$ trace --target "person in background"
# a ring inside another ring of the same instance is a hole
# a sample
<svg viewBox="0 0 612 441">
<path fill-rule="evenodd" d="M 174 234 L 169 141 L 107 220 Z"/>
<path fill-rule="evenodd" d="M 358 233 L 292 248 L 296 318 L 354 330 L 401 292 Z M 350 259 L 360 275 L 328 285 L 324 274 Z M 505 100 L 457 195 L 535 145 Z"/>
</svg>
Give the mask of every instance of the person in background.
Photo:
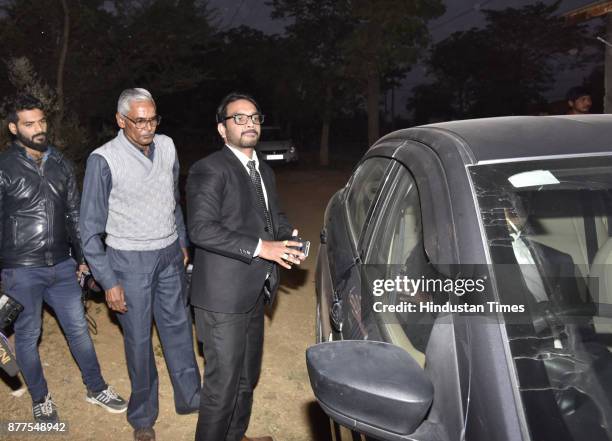
<svg viewBox="0 0 612 441">
<path fill-rule="evenodd" d="M 566 96 L 568 107 L 568 114 L 578 115 L 579 114 L 589 114 L 592 106 L 592 102 L 591 95 L 589 90 L 582 86 L 576 86 L 569 89 Z"/>
</svg>

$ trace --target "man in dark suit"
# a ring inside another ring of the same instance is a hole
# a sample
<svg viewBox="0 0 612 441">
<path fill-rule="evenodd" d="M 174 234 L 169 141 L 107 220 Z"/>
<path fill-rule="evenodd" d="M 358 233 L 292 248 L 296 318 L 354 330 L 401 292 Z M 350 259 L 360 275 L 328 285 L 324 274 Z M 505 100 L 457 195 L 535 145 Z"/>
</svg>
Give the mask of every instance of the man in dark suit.
<svg viewBox="0 0 612 441">
<path fill-rule="evenodd" d="M 191 289 L 191 302 L 194 307 L 198 337 L 203 343 L 206 366 L 196 433 L 196 441 L 272 441 L 271 437 L 249 438 L 245 436 L 251 412 L 253 391 L 260 373 L 263 342 L 264 304 L 273 302 L 278 285 L 278 265 L 288 269 L 305 258 L 304 254 L 290 247 L 301 244 L 290 239 L 297 234 L 279 208 L 274 175 L 270 167 L 259 161 L 254 149 L 260 136 L 260 126 L 264 118 L 255 100 L 248 95 L 233 93 L 223 99 L 217 111 L 218 131 L 226 144 L 222 149 L 199 161 L 190 168 L 187 186 L 188 229 L 190 239 L 196 247 Z"/>
</svg>

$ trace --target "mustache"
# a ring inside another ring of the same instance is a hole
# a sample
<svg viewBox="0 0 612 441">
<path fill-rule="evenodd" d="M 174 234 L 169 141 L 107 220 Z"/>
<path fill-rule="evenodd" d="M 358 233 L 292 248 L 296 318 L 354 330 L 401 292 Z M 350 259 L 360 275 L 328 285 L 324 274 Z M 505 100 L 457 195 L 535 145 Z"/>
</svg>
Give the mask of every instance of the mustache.
<svg viewBox="0 0 612 441">
<path fill-rule="evenodd" d="M 42 136 L 46 138 L 47 136 L 47 132 L 39 132 L 41 133 L 34 134 L 31 138 L 33 139 L 37 137 Z"/>
</svg>

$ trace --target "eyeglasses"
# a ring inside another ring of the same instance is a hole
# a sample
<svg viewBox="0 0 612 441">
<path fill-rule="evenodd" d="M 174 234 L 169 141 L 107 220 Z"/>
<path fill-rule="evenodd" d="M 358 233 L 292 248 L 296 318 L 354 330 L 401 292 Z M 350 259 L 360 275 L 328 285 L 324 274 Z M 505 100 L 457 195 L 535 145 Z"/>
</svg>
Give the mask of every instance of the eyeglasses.
<svg viewBox="0 0 612 441">
<path fill-rule="evenodd" d="M 241 114 L 238 113 L 223 119 L 226 120 L 233 119 L 236 125 L 245 125 L 248 121 L 249 117 L 254 124 L 259 125 L 263 123 L 265 116 L 262 114 L 256 113 L 251 115 Z"/>
<path fill-rule="evenodd" d="M 132 122 L 137 129 L 144 129 L 148 124 L 153 128 L 157 127 L 161 122 L 162 117 L 160 115 L 156 115 L 155 117 L 147 119 L 139 118 L 135 120 L 127 116 L 122 114 L 121 116 Z"/>
</svg>

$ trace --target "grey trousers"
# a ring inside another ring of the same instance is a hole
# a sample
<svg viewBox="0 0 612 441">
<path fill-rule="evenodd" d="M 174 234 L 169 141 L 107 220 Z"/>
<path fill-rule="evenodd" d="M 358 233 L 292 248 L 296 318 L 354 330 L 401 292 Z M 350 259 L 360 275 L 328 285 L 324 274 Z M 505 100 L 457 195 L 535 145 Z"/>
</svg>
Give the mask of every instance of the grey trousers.
<svg viewBox="0 0 612 441">
<path fill-rule="evenodd" d="M 186 300 L 183 257 L 177 241 L 168 247 L 157 251 L 124 251 L 109 249 L 108 253 L 114 270 L 124 290 L 128 311 L 117 316 L 123 330 L 126 359 L 132 389 L 127 412 L 128 422 L 135 428 L 153 427 L 158 415 L 158 377 L 151 337 L 153 320 L 155 320 L 169 374 L 174 391 L 174 402 L 177 413 L 189 413 L 198 409 L 201 384 L 201 379 L 193 348 L 192 323 Z"/>
</svg>

